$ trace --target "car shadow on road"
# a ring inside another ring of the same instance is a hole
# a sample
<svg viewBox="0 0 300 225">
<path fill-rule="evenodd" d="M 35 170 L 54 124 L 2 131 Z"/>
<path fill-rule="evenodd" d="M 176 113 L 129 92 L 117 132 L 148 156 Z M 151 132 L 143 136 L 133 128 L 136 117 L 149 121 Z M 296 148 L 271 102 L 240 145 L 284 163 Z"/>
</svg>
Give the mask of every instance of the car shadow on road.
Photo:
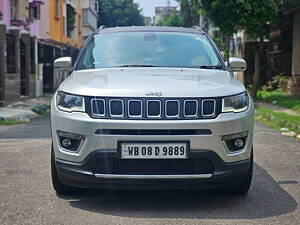
<svg viewBox="0 0 300 225">
<path fill-rule="evenodd" d="M 262 168 L 255 163 L 254 172 L 254 178 L 251 189 L 247 195 L 237 195 L 219 192 L 198 192 L 178 191 L 174 192 L 134 191 L 111 191 L 91 190 L 76 196 L 68 197 L 60 197 L 67 200 L 71 206 L 85 210 L 109 215 L 138 218 L 184 218 L 207 219 L 244 219 L 263 218 L 286 214 L 293 211 L 297 208 L 297 202 Z"/>
</svg>

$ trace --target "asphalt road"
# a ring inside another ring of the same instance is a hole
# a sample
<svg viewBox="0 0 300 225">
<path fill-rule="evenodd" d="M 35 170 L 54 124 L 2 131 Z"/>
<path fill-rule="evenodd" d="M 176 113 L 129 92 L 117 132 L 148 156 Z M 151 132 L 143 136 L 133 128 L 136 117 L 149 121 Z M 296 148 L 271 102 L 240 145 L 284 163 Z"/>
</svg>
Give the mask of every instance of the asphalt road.
<svg viewBox="0 0 300 225">
<path fill-rule="evenodd" d="M 50 173 L 50 135 L 48 118 L 43 118 L 26 125 L 21 125 L 5 127 L 0 127 L 0 224 L 66 224 L 70 225 L 77 224 L 157 224 L 202 224 L 257 224 L 261 225 L 276 224 L 300 225 L 300 211 L 298 205 L 300 201 L 300 144 L 292 139 L 281 135 L 273 130 L 257 124 L 255 128 L 255 159 L 254 182 L 247 196 L 240 196 L 211 192 L 131 192 L 91 191 L 70 197 L 57 196 L 51 186 Z"/>
</svg>

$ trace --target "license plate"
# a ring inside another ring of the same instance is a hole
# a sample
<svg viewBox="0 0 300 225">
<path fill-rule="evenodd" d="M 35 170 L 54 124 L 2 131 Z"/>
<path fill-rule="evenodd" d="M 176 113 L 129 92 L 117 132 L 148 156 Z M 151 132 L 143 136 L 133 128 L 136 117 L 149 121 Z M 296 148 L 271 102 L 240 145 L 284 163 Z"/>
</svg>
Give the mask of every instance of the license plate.
<svg viewBox="0 0 300 225">
<path fill-rule="evenodd" d="M 187 158 L 187 156 L 188 146 L 186 142 L 173 142 L 171 143 L 121 143 L 121 158 L 124 159 L 183 159 Z"/>
</svg>

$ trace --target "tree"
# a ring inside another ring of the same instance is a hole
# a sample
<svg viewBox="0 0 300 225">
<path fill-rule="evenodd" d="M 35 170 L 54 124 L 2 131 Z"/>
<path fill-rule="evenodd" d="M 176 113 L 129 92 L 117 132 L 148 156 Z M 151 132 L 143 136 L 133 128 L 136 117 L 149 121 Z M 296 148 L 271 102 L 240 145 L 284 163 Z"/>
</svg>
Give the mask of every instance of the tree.
<svg viewBox="0 0 300 225">
<path fill-rule="evenodd" d="M 178 0 L 180 3 L 181 14 L 182 14 L 184 26 L 186 27 L 190 27 L 199 25 L 199 12 L 198 14 L 201 5 L 199 0 Z"/>
<path fill-rule="evenodd" d="M 99 2 L 99 7 L 100 11 L 98 17 L 98 26 L 99 26 L 103 25 L 107 27 L 122 26 L 137 26 L 144 25 L 144 18 L 138 6 L 138 4 L 134 3 L 133 0 L 98 0 Z"/>
<path fill-rule="evenodd" d="M 239 30 L 243 30 L 251 37 L 259 40 L 259 44 L 255 52 L 255 71 L 253 76 L 252 87 L 252 95 L 255 97 L 259 86 L 261 65 L 261 61 L 260 58 L 263 52 L 264 46 L 264 38 L 268 31 L 268 23 L 275 23 L 277 19 L 277 6 L 278 0 L 225 0 L 201 0 L 201 7 L 205 13 L 213 22 L 224 34 L 231 35 Z"/>
<path fill-rule="evenodd" d="M 168 16 L 164 18 L 157 22 L 159 23 L 155 24 L 158 26 L 170 26 L 179 27 L 183 27 L 184 25 L 183 19 L 180 13 L 176 12 L 175 12 L 173 13 L 172 13 Z"/>
</svg>

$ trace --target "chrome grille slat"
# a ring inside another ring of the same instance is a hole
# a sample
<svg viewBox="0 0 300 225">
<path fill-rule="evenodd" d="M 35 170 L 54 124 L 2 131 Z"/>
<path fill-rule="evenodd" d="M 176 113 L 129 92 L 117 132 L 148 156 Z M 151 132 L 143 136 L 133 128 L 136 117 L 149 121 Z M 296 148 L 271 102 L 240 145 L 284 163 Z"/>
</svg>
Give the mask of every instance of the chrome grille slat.
<svg viewBox="0 0 300 225">
<path fill-rule="evenodd" d="M 184 107 L 183 111 L 184 109 L 183 115 L 184 113 L 184 117 L 196 117 L 198 114 L 198 102 L 197 100 L 189 99 L 184 101 Z M 193 111 L 193 106 L 196 109 L 194 110 Z M 191 112 L 195 111 L 194 112 L 194 113 Z M 195 104 L 192 104 L 193 103 Z"/>
<path fill-rule="evenodd" d="M 105 100 L 103 99 L 92 99 L 91 104 L 92 102 L 92 113 L 97 116 L 105 116 Z M 98 112 L 101 110 L 102 112 L 102 110 L 98 104 L 101 103 L 103 104 L 103 113 Z"/>
<path fill-rule="evenodd" d="M 147 117 L 150 118 L 157 118 L 161 117 L 161 113 L 162 109 L 161 102 L 160 100 L 147 100 L 146 105 L 147 105 L 146 109 L 147 113 Z M 158 106 L 154 106 L 153 103 L 157 103 L 160 105 Z M 149 104 L 153 105 L 152 106 L 151 108 Z"/>
<path fill-rule="evenodd" d="M 135 100 L 128 100 L 128 116 L 130 117 L 137 118 L 141 118 L 143 114 L 143 104 L 142 100 L 138 100 L 134 99 Z M 135 106 L 130 106 L 135 103 L 139 103 L 140 105 L 140 109 L 136 109 L 139 107 L 137 106 L 136 108 L 132 108 Z M 137 113 L 132 113 L 132 109 L 133 111 L 138 110 L 140 111 L 140 113 L 136 112 Z"/>
<path fill-rule="evenodd" d="M 166 100 L 165 103 L 165 114 L 167 118 L 174 118 L 179 117 L 180 113 L 180 101 L 178 100 Z M 173 112 L 177 111 L 176 115 L 175 113 L 171 113 L 168 111 L 172 111 L 172 108 L 170 108 L 175 106 L 176 105 L 172 106 L 167 106 L 171 103 L 173 103 L 177 104 L 177 109 L 178 110 L 174 109 L 175 111 Z"/>
<path fill-rule="evenodd" d="M 113 99 L 109 100 L 109 108 L 110 116 L 115 117 L 123 117 L 124 115 L 124 104 L 123 100 L 119 99 Z M 122 105 L 117 105 L 117 104 L 121 104 Z"/>
<path fill-rule="evenodd" d="M 206 99 L 202 101 L 202 116 L 205 117 L 211 117 L 215 115 L 216 107 L 216 103 L 215 99 Z M 208 103 L 210 104 L 212 105 L 208 105 Z"/>
</svg>

